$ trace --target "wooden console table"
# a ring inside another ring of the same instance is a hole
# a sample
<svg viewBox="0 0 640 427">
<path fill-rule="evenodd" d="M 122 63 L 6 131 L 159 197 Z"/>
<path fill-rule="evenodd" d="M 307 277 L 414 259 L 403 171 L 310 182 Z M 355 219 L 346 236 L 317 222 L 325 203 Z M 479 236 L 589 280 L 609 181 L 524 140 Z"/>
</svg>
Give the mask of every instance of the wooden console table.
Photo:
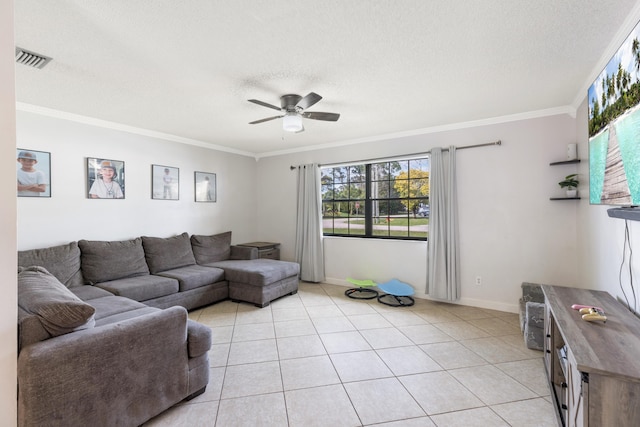
<svg viewBox="0 0 640 427">
<path fill-rule="evenodd" d="M 543 285 L 542 289 L 545 296 L 545 322 L 544 361 L 553 400 L 560 425 L 565 426 L 619 427 L 626 426 L 638 426 L 640 422 L 640 320 L 606 292 L 555 286 Z M 606 323 L 584 321 L 578 311 L 570 308 L 572 304 L 592 305 L 603 308 L 607 317 Z"/>
</svg>

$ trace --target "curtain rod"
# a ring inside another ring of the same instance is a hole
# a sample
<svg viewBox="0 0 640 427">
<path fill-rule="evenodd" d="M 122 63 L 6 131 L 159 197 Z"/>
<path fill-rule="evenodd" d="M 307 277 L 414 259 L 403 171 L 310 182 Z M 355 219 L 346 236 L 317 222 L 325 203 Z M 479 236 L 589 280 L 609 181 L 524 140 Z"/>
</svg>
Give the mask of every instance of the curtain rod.
<svg viewBox="0 0 640 427">
<path fill-rule="evenodd" d="M 359 163 L 368 163 L 374 161 L 383 160 L 387 160 L 391 157 L 387 157 L 375 158 L 360 160 L 351 162 L 343 162 L 337 163 L 323 164 L 319 165 L 320 167 L 327 166 L 348 164 Z M 455 149 L 459 150 L 482 147 L 487 146 L 492 146 L 496 145 L 500 146 L 502 144 L 501 139 L 493 142 L 471 145 L 458 147 Z M 396 158 L 411 157 L 430 154 L 431 150 L 425 152 L 415 153 L 393 156 Z M 290 170 L 295 170 L 298 166 L 290 166 Z M 449 151 L 449 148 L 443 148 L 442 151 Z"/>
</svg>

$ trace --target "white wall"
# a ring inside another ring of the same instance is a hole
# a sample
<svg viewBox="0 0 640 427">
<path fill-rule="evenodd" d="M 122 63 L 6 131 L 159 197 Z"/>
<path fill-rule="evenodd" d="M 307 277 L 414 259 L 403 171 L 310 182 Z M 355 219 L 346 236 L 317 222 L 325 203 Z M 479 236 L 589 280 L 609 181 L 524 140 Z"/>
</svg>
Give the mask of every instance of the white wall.
<svg viewBox="0 0 640 427">
<path fill-rule="evenodd" d="M 16 206 L 15 187 L 7 184 L 0 186 L 0 254 L 0 280 L 3 294 L 0 300 L 0 378 L 0 414 L 2 414 L 2 425 L 10 426 L 17 424 L 16 384 L 17 338 L 16 334 L 17 314 L 16 265 Z M 7 183 L 14 182 L 15 177 L 13 165 L 15 152 L 15 105 L 13 0 L 2 0 L 0 4 L 0 165 L 0 182 Z"/>
<path fill-rule="evenodd" d="M 577 233 L 577 241 L 579 257 L 579 282 L 582 287 L 606 291 L 626 304 L 625 293 L 632 308 L 634 304 L 632 290 L 630 286 L 628 257 L 630 252 L 627 247 L 626 258 L 622 279 L 619 279 L 620 266 L 623 260 L 625 221 L 621 219 L 608 217 L 606 210 L 612 206 L 590 205 L 588 199 L 589 180 L 588 159 L 587 104 L 585 99 L 578 111 L 576 122 L 580 153 L 583 160 L 580 165 L 580 171 L 581 187 L 586 199 L 581 201 L 577 217 L 578 228 Z M 640 248 L 640 221 L 628 221 L 631 247 L 637 252 L 631 264 L 632 273 L 635 279 L 636 307 L 640 310 L 640 264 L 637 253 Z"/>
<path fill-rule="evenodd" d="M 316 162 L 322 164 L 352 161 L 426 151 L 435 146 L 462 146 L 502 140 L 503 146 L 458 151 L 458 184 L 459 196 L 462 293 L 461 303 L 516 312 L 521 282 L 526 281 L 572 286 L 577 286 L 576 219 L 578 201 L 550 201 L 549 197 L 562 195 L 557 183 L 567 174 L 576 171 L 575 166 L 550 167 L 548 163 L 566 158 L 566 144 L 576 142 L 575 118 L 562 114 L 552 116 L 469 127 L 461 129 L 263 158 L 258 161 L 258 227 L 260 239 L 282 242 L 283 258 L 294 259 L 295 236 L 296 174 L 288 166 Z M 426 284 L 426 242 L 378 241 L 349 238 L 325 238 L 325 256 L 327 280 L 332 283 L 345 283 L 346 276 L 384 281 L 394 277 L 412 284 L 418 293 L 423 292 Z M 475 285 L 475 276 L 482 276 L 482 286 Z"/>
<path fill-rule="evenodd" d="M 26 112 L 19 111 L 17 115 L 17 144 L 19 148 L 50 152 L 52 167 L 52 198 L 18 198 L 18 250 L 61 244 L 80 239 L 97 240 L 121 240 L 143 235 L 165 237 L 185 232 L 192 234 L 209 234 L 231 230 L 234 244 L 256 239 L 255 212 L 255 159 L 193 146 Z M 124 200 L 87 199 L 86 162 L 87 156 L 125 161 L 126 191 Z M 180 168 L 180 192 L 178 201 L 151 199 L 151 164 L 165 165 Z M 194 202 L 194 171 L 217 173 L 217 203 Z M 10 170 L 15 174 L 15 160 L 12 160 Z M 15 159 L 15 151 L 10 156 Z"/>
</svg>

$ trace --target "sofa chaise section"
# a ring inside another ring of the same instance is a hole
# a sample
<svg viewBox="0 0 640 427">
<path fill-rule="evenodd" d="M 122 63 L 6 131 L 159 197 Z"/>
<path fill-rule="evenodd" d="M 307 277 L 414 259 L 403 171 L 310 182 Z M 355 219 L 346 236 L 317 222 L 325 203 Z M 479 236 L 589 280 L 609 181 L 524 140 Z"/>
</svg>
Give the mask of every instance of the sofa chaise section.
<svg viewBox="0 0 640 427">
<path fill-rule="evenodd" d="M 268 306 L 270 302 L 283 296 L 297 294 L 299 281 L 298 277 L 299 271 L 299 265 L 295 263 L 268 259 L 256 259 L 254 260 L 232 260 L 216 262 L 208 265 L 222 268 L 229 283 L 229 296 L 232 301 L 242 301 L 251 303 L 262 308 Z"/>
<path fill-rule="evenodd" d="M 298 263 L 267 259 L 255 259 L 257 252 L 254 247 L 244 251 L 239 247 L 231 246 L 231 231 L 211 236 L 195 235 L 191 236 L 191 242 L 195 258 L 198 264 L 207 267 L 214 267 L 223 269 L 229 288 L 229 297 L 234 301 L 242 301 L 251 303 L 259 307 L 265 307 L 272 301 L 285 295 L 294 294 L 298 291 L 299 275 L 299 267 Z M 240 259 L 244 256 L 252 259 Z"/>
</svg>

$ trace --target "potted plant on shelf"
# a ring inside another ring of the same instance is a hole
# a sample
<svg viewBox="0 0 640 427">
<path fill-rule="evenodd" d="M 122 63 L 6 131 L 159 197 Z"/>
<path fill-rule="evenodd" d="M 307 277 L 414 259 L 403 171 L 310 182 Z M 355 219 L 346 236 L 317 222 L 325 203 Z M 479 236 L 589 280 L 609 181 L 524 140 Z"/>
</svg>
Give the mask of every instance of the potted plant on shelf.
<svg viewBox="0 0 640 427">
<path fill-rule="evenodd" d="M 561 188 L 566 188 L 566 196 L 570 198 L 577 196 L 577 186 L 579 185 L 579 181 L 577 179 L 577 174 L 571 174 L 566 176 L 564 180 L 558 183 Z"/>
</svg>

